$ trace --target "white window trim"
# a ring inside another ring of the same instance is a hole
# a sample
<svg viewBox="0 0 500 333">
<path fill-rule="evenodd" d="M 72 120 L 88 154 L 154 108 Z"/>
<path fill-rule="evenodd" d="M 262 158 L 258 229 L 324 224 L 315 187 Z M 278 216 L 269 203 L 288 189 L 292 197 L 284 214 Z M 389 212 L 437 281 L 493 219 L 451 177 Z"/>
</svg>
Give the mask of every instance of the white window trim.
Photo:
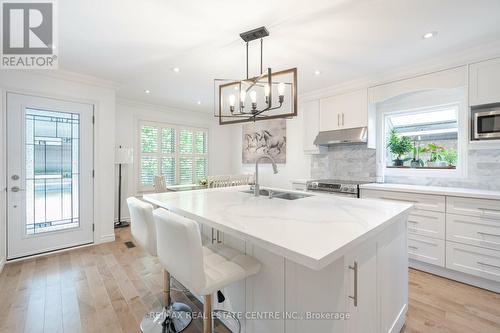
<svg viewBox="0 0 500 333">
<path fill-rule="evenodd" d="M 176 184 L 179 184 L 180 178 L 179 157 L 193 157 L 193 179 L 196 183 L 196 171 L 195 162 L 196 158 L 202 157 L 206 159 L 206 173 L 209 174 L 209 129 L 202 127 L 186 126 L 157 121 L 138 120 L 136 134 L 137 138 L 136 143 L 135 165 L 136 175 L 136 184 L 138 193 L 150 192 L 154 191 L 154 186 L 144 186 L 141 181 L 141 157 L 143 154 L 141 150 L 141 130 L 143 126 L 151 126 L 159 128 L 171 128 L 175 129 L 175 153 L 161 153 L 161 133 L 158 134 L 158 153 L 145 153 L 146 156 L 169 157 L 175 157 L 175 176 Z M 179 142 L 179 134 L 181 130 L 198 131 L 202 131 L 206 133 L 206 153 L 203 154 L 195 153 L 194 148 L 194 144 L 195 136 L 193 135 L 193 154 L 180 153 L 178 144 Z M 160 171 L 160 163 L 158 163 L 158 175 Z"/>
<path fill-rule="evenodd" d="M 458 102 L 432 106 L 428 106 L 403 110 L 384 110 L 378 113 L 377 122 L 377 133 L 378 137 L 377 144 L 377 172 L 378 176 L 412 177 L 434 177 L 461 178 L 467 176 L 468 156 L 468 143 L 469 139 L 468 130 L 468 118 L 467 109 L 463 103 Z M 426 111 L 436 111 L 440 109 L 448 109 L 451 107 L 457 109 L 458 134 L 457 145 L 457 149 L 458 161 L 455 169 L 440 169 L 436 170 L 428 169 L 407 169 L 387 168 L 386 153 L 386 135 L 386 124 L 385 120 L 387 115 L 394 114 L 399 114 L 416 113 Z"/>
</svg>

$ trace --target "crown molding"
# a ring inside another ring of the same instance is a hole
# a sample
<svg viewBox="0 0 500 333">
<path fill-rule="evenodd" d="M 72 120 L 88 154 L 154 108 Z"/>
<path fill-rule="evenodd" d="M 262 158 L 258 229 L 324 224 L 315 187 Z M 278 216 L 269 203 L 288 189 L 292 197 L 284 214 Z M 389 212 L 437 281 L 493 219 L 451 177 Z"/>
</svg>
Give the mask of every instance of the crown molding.
<svg viewBox="0 0 500 333">
<path fill-rule="evenodd" d="M 412 78 L 437 72 L 451 69 L 495 58 L 500 57 L 500 42 L 493 42 L 440 56 L 428 61 L 423 62 L 410 66 L 400 67 L 390 71 L 382 72 L 378 74 L 364 77 L 354 80 L 305 93 L 299 94 L 299 103 L 303 103 L 352 91 L 359 89 L 368 88 L 380 85 Z"/>
<path fill-rule="evenodd" d="M 93 76 L 85 74 L 59 69 L 57 70 L 39 70 L 25 71 L 28 73 L 45 77 L 70 81 L 83 84 L 116 90 L 119 88 L 119 84 L 113 81 L 108 80 Z"/>
<path fill-rule="evenodd" d="M 183 109 L 169 106 L 164 104 L 150 103 L 145 102 L 137 100 L 122 98 L 124 97 L 116 97 L 116 105 L 119 106 L 119 105 L 124 106 L 133 107 L 142 109 L 146 109 L 151 111 L 164 112 L 179 112 L 184 113 L 188 112 L 192 114 L 197 116 L 202 115 L 208 117 L 212 116 L 212 114 L 202 110 L 196 111 L 189 109 Z"/>
</svg>

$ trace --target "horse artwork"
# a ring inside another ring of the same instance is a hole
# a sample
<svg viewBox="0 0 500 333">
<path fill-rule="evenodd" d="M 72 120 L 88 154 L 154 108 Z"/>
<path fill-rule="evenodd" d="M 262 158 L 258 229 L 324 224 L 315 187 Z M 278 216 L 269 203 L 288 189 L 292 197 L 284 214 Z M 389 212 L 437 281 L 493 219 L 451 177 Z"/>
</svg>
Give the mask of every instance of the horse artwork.
<svg viewBox="0 0 500 333">
<path fill-rule="evenodd" d="M 277 119 L 275 120 L 270 120 L 260 121 L 243 125 L 242 163 L 246 164 L 251 163 L 255 163 L 257 157 L 267 154 L 273 157 L 277 163 L 286 163 L 286 119 Z M 270 160 L 263 160 L 262 163 L 270 163 Z"/>
</svg>

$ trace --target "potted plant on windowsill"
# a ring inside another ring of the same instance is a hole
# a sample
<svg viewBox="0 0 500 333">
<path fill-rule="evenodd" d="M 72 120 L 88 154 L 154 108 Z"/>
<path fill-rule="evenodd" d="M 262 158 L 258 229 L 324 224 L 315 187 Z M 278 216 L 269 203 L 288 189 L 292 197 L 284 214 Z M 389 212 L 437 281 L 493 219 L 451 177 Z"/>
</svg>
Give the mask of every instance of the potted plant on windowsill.
<svg viewBox="0 0 500 333">
<path fill-rule="evenodd" d="M 447 151 L 444 147 L 440 146 L 437 145 L 433 143 L 429 143 L 426 148 L 426 152 L 430 154 L 427 162 L 427 166 L 432 168 L 433 167 L 446 167 L 448 163 L 445 160 L 445 156 L 447 152 Z"/>
<path fill-rule="evenodd" d="M 411 139 L 406 136 L 399 136 L 395 130 L 396 129 L 391 129 L 388 140 L 387 147 L 390 151 L 396 158 L 393 162 L 395 167 L 402 167 L 404 162 L 402 158 L 403 155 L 407 154 L 412 151 L 412 146 Z"/>
</svg>

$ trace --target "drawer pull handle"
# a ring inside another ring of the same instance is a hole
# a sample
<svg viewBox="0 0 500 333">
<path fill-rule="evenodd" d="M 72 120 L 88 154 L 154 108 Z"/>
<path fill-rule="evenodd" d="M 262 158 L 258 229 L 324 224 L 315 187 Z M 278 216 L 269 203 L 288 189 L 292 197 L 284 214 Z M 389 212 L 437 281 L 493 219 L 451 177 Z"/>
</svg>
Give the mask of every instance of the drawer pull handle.
<svg viewBox="0 0 500 333">
<path fill-rule="evenodd" d="M 478 208 L 481 210 L 486 212 L 489 211 L 500 213 L 500 209 L 486 208 Z"/>
<path fill-rule="evenodd" d="M 415 250 L 418 250 L 418 247 L 409 245 L 408 248 Z"/>
<path fill-rule="evenodd" d="M 407 200 L 401 199 L 389 198 L 385 197 L 381 197 L 381 199 L 385 200 L 396 201 L 410 203 L 419 203 L 416 201 Z"/>
<path fill-rule="evenodd" d="M 483 235 L 489 236 L 500 237 L 500 235 L 496 234 L 481 232 L 477 232 L 478 234 Z"/>
<path fill-rule="evenodd" d="M 494 268 L 499 269 L 500 269 L 500 266 L 498 266 L 490 264 L 485 263 L 478 261 L 477 260 L 477 264 L 485 266 Z"/>
<path fill-rule="evenodd" d="M 408 223 L 416 224 L 420 223 L 418 221 L 408 220 Z"/>
</svg>

